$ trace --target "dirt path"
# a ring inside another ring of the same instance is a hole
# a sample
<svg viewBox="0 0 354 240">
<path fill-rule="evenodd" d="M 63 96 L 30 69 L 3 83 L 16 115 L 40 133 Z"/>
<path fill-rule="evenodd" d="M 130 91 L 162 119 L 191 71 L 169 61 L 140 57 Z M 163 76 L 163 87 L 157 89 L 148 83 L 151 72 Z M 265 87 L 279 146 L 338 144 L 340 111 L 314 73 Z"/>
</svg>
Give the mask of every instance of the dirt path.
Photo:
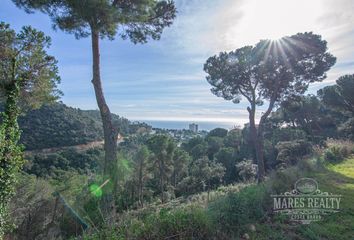
<svg viewBox="0 0 354 240">
<path fill-rule="evenodd" d="M 100 141 L 95 141 L 84 144 L 69 146 L 58 147 L 41 149 L 35 150 L 25 151 L 25 154 L 48 154 L 57 152 L 63 150 L 69 149 L 73 149 L 80 152 L 88 150 L 94 148 L 99 147 L 103 147 L 104 141 L 102 140 Z M 125 139 L 121 138 L 117 141 L 117 144 L 121 143 Z"/>
</svg>

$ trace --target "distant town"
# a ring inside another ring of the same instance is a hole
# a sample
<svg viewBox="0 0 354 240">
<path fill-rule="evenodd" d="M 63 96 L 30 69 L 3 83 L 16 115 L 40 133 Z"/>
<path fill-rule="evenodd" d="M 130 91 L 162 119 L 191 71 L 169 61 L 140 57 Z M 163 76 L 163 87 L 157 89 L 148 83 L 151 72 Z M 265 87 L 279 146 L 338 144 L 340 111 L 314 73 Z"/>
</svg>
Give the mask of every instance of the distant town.
<svg viewBox="0 0 354 240">
<path fill-rule="evenodd" d="M 169 129 L 153 128 L 151 129 L 150 134 L 168 134 L 173 138 L 180 144 L 181 143 L 197 136 L 204 137 L 208 134 L 208 131 L 204 130 L 199 130 L 198 128 L 198 124 L 194 123 L 190 123 L 187 127 L 189 128 L 185 129 Z"/>
</svg>

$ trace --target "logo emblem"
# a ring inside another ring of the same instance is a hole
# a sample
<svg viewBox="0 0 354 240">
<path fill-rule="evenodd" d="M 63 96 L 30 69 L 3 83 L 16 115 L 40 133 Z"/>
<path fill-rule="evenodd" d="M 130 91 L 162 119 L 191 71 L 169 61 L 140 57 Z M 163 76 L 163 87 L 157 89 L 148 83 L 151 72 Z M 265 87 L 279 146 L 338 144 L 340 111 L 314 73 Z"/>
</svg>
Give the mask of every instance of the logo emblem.
<svg viewBox="0 0 354 240">
<path fill-rule="evenodd" d="M 309 178 L 300 178 L 295 184 L 295 189 L 300 193 L 305 194 L 309 194 L 313 193 L 318 190 L 318 186 L 317 182 L 313 179 Z"/>
</svg>

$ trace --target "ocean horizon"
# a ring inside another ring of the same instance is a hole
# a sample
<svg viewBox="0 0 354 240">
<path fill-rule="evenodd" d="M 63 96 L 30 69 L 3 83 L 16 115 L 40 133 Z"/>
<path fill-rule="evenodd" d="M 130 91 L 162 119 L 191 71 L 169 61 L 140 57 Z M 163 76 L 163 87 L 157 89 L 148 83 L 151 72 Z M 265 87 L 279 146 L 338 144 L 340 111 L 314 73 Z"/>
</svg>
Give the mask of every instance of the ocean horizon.
<svg viewBox="0 0 354 240">
<path fill-rule="evenodd" d="M 238 125 L 235 121 L 235 123 L 229 122 L 207 122 L 199 121 L 201 122 L 195 121 L 170 121 L 164 120 L 166 121 L 160 120 L 139 120 L 139 122 L 144 122 L 150 125 L 154 128 L 167 129 L 175 129 L 180 130 L 185 129 L 189 129 L 189 124 L 193 123 L 198 124 L 198 129 L 200 130 L 204 130 L 209 131 L 216 128 L 224 128 L 229 130 L 233 128 Z"/>
</svg>

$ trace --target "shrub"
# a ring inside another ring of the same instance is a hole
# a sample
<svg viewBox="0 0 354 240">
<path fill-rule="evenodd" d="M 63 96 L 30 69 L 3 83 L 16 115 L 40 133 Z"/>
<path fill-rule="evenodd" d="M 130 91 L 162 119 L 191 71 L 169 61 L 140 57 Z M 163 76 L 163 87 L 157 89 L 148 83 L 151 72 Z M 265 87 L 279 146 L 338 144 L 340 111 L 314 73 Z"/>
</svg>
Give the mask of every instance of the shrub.
<svg viewBox="0 0 354 240">
<path fill-rule="evenodd" d="M 307 136 L 306 132 L 300 129 L 296 129 L 288 127 L 286 128 L 278 128 L 274 129 L 272 133 L 271 140 L 274 144 L 279 142 L 286 141 L 294 141 L 303 139 L 303 140 L 307 138 Z"/>
<path fill-rule="evenodd" d="M 119 236 L 125 236 L 125 239 L 145 239 L 143 240 L 168 239 L 209 239 L 211 232 L 211 222 L 206 211 L 201 207 L 191 207 L 181 208 L 173 210 L 161 209 L 159 211 L 155 212 L 141 218 L 135 217 L 131 219 L 125 219 L 125 222 L 121 224 L 116 237 L 111 239 L 119 239 Z"/>
<path fill-rule="evenodd" d="M 345 122 L 338 127 L 338 130 L 342 137 L 350 139 L 353 141 L 354 141 L 354 117 L 350 118 Z"/>
<path fill-rule="evenodd" d="M 57 152 L 48 154 L 43 153 L 27 154 L 28 164 L 24 167 L 25 172 L 41 177 L 47 177 L 49 176 L 56 177 L 61 170 L 67 171 L 70 170 L 75 170 L 80 173 L 86 173 L 97 170 L 98 166 L 101 161 L 103 157 L 103 151 L 97 148 L 88 150 L 83 152 L 77 150 L 73 148 L 69 148 Z"/>
<path fill-rule="evenodd" d="M 216 128 L 212 130 L 211 130 L 208 135 L 208 137 L 219 137 L 223 138 L 227 136 L 228 132 L 228 130 L 226 129 L 220 128 Z"/>
<path fill-rule="evenodd" d="M 354 144 L 352 142 L 348 141 L 329 139 L 326 142 L 327 147 L 328 147 L 325 151 L 323 156 L 325 161 L 332 163 L 337 163 L 348 157 L 351 153 L 353 153 L 354 148 Z"/>
<path fill-rule="evenodd" d="M 337 146 L 332 146 L 331 148 L 327 149 L 326 150 L 324 153 L 324 160 L 331 163 L 337 163 L 341 161 L 349 155 L 349 153 L 346 148 Z"/>
<path fill-rule="evenodd" d="M 242 228 L 244 226 L 248 224 L 253 223 L 263 218 L 266 214 L 267 208 L 272 205 L 269 202 L 269 196 L 264 185 L 257 185 L 253 186 L 247 187 L 238 193 L 233 193 L 210 204 L 208 210 L 214 224 L 222 231 L 228 234 L 238 234 Z"/>
<path fill-rule="evenodd" d="M 257 173 L 257 165 L 252 163 L 252 160 L 245 160 L 237 164 L 236 165 L 236 169 L 239 176 L 242 181 L 246 182 L 250 182 L 255 181 Z"/>
<path fill-rule="evenodd" d="M 310 143 L 304 140 L 296 140 L 298 141 L 293 141 L 279 142 L 276 146 L 277 152 L 278 150 L 277 161 L 277 167 L 284 167 L 296 164 L 298 161 L 306 155 L 311 153 L 312 149 L 312 147 Z"/>
</svg>

